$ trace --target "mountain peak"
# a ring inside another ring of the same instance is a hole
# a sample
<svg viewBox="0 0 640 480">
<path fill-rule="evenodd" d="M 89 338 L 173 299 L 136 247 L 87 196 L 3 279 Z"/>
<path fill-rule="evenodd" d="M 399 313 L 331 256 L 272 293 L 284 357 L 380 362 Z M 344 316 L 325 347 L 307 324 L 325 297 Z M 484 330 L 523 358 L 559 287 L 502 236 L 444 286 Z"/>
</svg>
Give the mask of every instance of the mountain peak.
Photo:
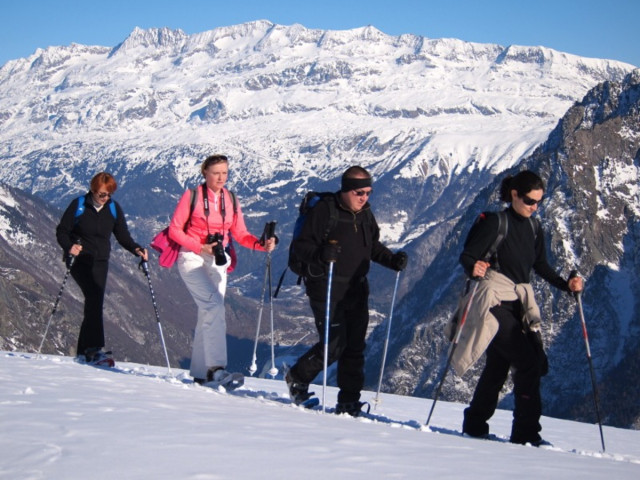
<svg viewBox="0 0 640 480">
<path fill-rule="evenodd" d="M 182 44 L 188 37 L 183 31 L 179 29 L 173 30 L 166 27 L 160 28 L 142 29 L 136 26 L 126 39 L 120 44 L 114 47 L 110 55 L 111 56 L 119 52 L 125 52 L 138 47 L 149 48 L 153 49 L 173 46 Z"/>
</svg>

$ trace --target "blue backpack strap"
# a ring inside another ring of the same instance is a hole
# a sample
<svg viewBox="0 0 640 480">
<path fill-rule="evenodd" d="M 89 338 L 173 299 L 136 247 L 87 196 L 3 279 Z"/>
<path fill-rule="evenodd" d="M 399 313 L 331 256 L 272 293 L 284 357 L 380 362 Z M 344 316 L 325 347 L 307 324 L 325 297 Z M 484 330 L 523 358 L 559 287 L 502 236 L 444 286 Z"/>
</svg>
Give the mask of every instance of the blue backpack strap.
<svg viewBox="0 0 640 480">
<path fill-rule="evenodd" d="M 75 223 L 77 223 L 80 216 L 84 213 L 85 209 L 85 197 L 84 195 L 77 198 L 77 206 L 76 211 L 74 217 Z M 114 201 L 110 201 L 109 206 L 110 211 L 114 219 L 117 219 L 117 209 Z"/>
<path fill-rule="evenodd" d="M 77 206 L 76 211 L 74 217 L 76 224 L 77 222 L 79 217 L 84 213 L 85 207 L 85 196 L 81 196 L 77 198 Z"/>
</svg>

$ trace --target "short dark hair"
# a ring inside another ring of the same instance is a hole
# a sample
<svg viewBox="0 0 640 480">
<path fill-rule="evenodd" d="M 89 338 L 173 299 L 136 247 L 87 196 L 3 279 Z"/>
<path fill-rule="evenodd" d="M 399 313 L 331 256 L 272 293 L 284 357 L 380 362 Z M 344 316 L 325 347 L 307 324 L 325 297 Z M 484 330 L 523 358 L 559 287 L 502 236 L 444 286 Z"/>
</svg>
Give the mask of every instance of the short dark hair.
<svg viewBox="0 0 640 480">
<path fill-rule="evenodd" d="M 509 175 L 502 180 L 500 188 L 500 200 L 507 203 L 512 201 L 511 194 L 511 190 L 516 190 L 519 197 L 522 197 L 533 190 L 545 190 L 545 185 L 542 179 L 536 174 L 528 170 L 520 172 L 514 176 Z"/>
<path fill-rule="evenodd" d="M 212 165 L 219 163 L 228 163 L 228 159 L 226 155 L 216 154 L 215 155 L 211 155 L 206 158 L 201 165 L 201 172 L 204 177 L 207 168 Z"/>
<path fill-rule="evenodd" d="M 348 178 L 371 178 L 371 176 L 367 170 L 360 166 L 352 166 L 345 171 L 342 176 L 343 179 Z"/>
</svg>

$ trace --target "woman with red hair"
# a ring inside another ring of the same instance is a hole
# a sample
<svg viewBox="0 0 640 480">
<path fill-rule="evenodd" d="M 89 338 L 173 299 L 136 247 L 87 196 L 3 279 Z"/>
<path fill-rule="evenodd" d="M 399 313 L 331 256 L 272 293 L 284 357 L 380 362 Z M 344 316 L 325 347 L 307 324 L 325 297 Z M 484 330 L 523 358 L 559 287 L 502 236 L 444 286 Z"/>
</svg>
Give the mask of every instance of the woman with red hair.
<svg viewBox="0 0 640 480">
<path fill-rule="evenodd" d="M 75 257 L 70 273 L 82 291 L 85 299 L 83 320 L 78 338 L 77 353 L 79 359 L 95 365 L 115 366 L 110 353 L 102 351 L 105 344 L 103 322 L 103 307 L 111 245 L 110 239 L 112 233 L 120 245 L 133 254 L 142 257 L 145 261 L 149 258 L 145 249 L 133 240 L 129 232 L 124 214 L 119 204 L 112 199 L 118 185 L 111 174 L 101 171 L 93 177 L 90 184 L 90 191 L 85 195 L 74 199 L 66 209 L 56 230 L 57 241 L 63 249 L 67 261 Z"/>
</svg>

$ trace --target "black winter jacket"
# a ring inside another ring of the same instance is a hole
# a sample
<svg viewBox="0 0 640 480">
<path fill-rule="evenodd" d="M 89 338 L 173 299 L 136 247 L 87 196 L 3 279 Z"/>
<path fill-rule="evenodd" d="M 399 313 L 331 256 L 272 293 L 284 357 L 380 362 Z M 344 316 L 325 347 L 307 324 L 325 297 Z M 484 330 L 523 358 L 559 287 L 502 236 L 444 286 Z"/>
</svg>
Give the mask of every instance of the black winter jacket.
<svg viewBox="0 0 640 480">
<path fill-rule="evenodd" d="M 93 205 L 90 191 L 85 196 L 85 210 L 77 219 L 75 215 L 78 205 L 78 199 L 74 199 L 66 209 L 56 229 L 57 241 L 62 248 L 65 256 L 73 245 L 80 239 L 83 248 L 79 258 L 91 256 L 94 260 L 105 261 L 109 259 L 111 248 L 110 239 L 112 232 L 120 245 L 134 255 L 135 250 L 142 247 L 133 240 L 129 232 L 124 214 L 119 204 L 111 199 L 98 212 Z M 110 206 L 111 201 L 115 204 L 117 218 L 113 217 Z"/>
<path fill-rule="evenodd" d="M 308 295 L 313 298 L 322 298 L 326 295 L 328 266 L 320 260 L 322 245 L 331 240 L 338 241 L 341 251 L 334 266 L 332 292 L 332 298 L 336 300 L 342 298 L 349 288 L 357 284 L 364 282 L 372 261 L 390 268 L 393 253 L 379 241 L 380 231 L 374 216 L 368 203 L 357 213 L 351 211 L 341 204 L 339 192 L 322 200 L 309 212 L 299 236 L 292 244 L 301 259 L 310 265 L 311 276 L 304 278 Z M 329 233 L 328 238 L 324 239 L 326 228 L 330 221 L 330 207 L 328 202 L 334 202 L 338 212 L 338 223 Z"/>
<path fill-rule="evenodd" d="M 567 281 L 558 275 L 548 263 L 546 255 L 544 233 L 540 227 L 535 235 L 529 219 L 521 216 L 511 206 L 506 210 L 508 218 L 508 230 L 506 236 L 498 248 L 497 253 L 500 266 L 500 272 L 516 283 L 530 283 L 530 273 L 532 269 L 549 283 L 562 290 L 569 291 Z M 488 214 L 473 225 L 465 242 L 464 249 L 460 257 L 460 262 L 469 276 L 476 261 L 482 258 L 496 237 L 498 230 L 498 214 Z"/>
</svg>

